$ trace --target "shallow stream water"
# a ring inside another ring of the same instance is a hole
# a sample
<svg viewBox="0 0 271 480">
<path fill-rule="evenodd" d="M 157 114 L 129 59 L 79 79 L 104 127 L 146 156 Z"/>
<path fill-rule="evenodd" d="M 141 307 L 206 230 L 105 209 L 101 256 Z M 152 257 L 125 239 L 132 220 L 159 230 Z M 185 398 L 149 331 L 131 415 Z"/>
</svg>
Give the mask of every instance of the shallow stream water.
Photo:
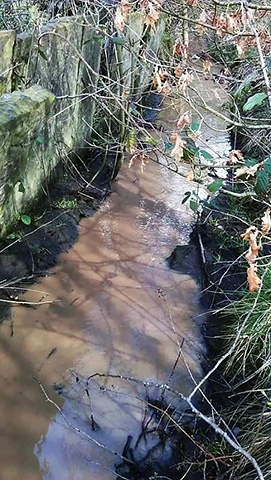
<svg viewBox="0 0 271 480">
<path fill-rule="evenodd" d="M 0 325 L 0 480 L 107 480 L 115 478 L 114 465 L 119 462 L 128 436 L 132 436 L 133 446 L 140 434 L 145 413 L 146 390 L 141 385 L 117 379 L 96 377 L 86 385 L 85 378 L 95 373 L 121 375 L 171 384 L 185 395 L 189 393 L 202 374 L 200 359 L 204 349 L 196 319 L 200 316 L 199 288 L 191 276 L 181 274 L 169 269 L 165 260 L 177 244 L 187 244 L 194 215 L 181 203 L 184 193 L 192 187 L 186 180 L 154 162 L 149 162 L 142 174 L 139 164 L 129 168 L 126 163 L 113 187 L 113 192 L 93 217 L 84 219 L 80 224 L 78 241 L 70 252 L 61 256 L 57 267 L 52 270 L 52 275 L 42 279 L 25 294 L 24 299 L 36 302 L 47 300 L 54 302 L 34 308 L 18 307 L 12 309 L 12 322 L 6 321 Z M 211 148 L 221 152 L 227 149 L 227 136 L 205 128 L 204 136 Z M 170 109 L 159 121 L 169 129 L 177 119 Z M 214 99 L 214 82 L 202 79 L 204 90 Z M 171 373 L 181 346 L 182 350 L 176 369 Z M 36 378 L 41 383 L 52 402 L 48 402 Z M 52 401 L 59 405 L 65 417 L 58 411 Z M 74 430 L 83 430 L 86 435 Z"/>
</svg>

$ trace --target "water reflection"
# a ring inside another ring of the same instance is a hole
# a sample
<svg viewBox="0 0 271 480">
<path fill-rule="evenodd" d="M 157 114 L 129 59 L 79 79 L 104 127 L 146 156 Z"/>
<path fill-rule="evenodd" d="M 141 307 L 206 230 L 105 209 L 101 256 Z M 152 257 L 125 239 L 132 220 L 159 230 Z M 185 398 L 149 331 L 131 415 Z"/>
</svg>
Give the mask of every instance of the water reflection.
<svg viewBox="0 0 271 480">
<path fill-rule="evenodd" d="M 0 467 L 2 480 L 83 480 L 88 479 L 111 480 L 115 464 L 121 455 L 128 435 L 132 434 L 134 443 L 141 429 L 145 413 L 145 404 L 141 401 L 149 392 L 140 385 L 109 379 L 94 379 L 89 386 L 89 397 L 81 380 L 77 382 L 71 371 L 79 372 L 80 378 L 96 372 L 124 375 L 164 382 L 168 381 L 181 344 L 184 340 L 181 359 L 170 382 L 186 395 L 202 375 L 200 363 L 202 348 L 199 332 L 192 319 L 198 314 L 198 288 L 191 276 L 178 274 L 168 269 L 165 260 L 177 244 L 188 242 L 193 214 L 186 205 L 180 205 L 188 184 L 185 180 L 151 161 L 142 175 L 137 165 L 129 170 L 126 164 L 114 187 L 114 192 L 95 216 L 81 221 L 79 240 L 70 252 L 62 256 L 53 276 L 42 279 L 37 289 L 46 291 L 50 299 L 58 299 L 57 303 L 42 306 L 37 310 L 20 307 L 13 310 L 14 336 L 10 337 L 10 326 L 7 322 L 0 326 L 0 438 L 1 444 Z M 83 431 L 91 438 L 87 438 L 72 430 L 51 404 L 47 403 L 32 375 L 38 376 L 50 397 L 61 406 L 66 417 L 73 426 Z M 29 292 L 25 298 L 38 301 L 41 294 Z M 99 429 L 92 431 L 92 414 Z"/>
</svg>

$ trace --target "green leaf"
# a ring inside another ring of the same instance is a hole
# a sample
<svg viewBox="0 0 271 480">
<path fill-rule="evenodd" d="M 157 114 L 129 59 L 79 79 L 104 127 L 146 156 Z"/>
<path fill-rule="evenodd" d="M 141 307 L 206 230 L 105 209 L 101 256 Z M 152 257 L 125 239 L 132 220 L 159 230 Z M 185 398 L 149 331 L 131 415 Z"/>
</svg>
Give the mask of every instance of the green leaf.
<svg viewBox="0 0 271 480">
<path fill-rule="evenodd" d="M 133 115 L 138 116 L 139 116 L 139 113 L 137 109 L 135 108 L 131 108 L 130 111 Z"/>
<path fill-rule="evenodd" d="M 20 238 L 20 234 L 14 232 L 10 234 L 7 236 L 7 239 L 13 239 L 11 240 L 18 238 Z"/>
<path fill-rule="evenodd" d="M 112 40 L 113 43 L 119 45 L 124 45 L 124 39 L 121 37 L 113 37 Z"/>
<path fill-rule="evenodd" d="M 257 194 L 266 193 L 268 189 L 269 180 L 269 176 L 267 172 L 263 170 L 258 170 L 256 174 L 257 181 L 254 189 Z"/>
<path fill-rule="evenodd" d="M 196 212 L 198 210 L 199 204 L 198 202 L 192 199 L 191 201 L 190 199 L 190 204 L 189 204 L 192 211 Z"/>
<path fill-rule="evenodd" d="M 137 147 L 137 133 L 135 129 L 132 129 L 128 134 L 126 140 L 126 151 L 131 154 L 133 154 L 135 151 Z"/>
<path fill-rule="evenodd" d="M 174 146 L 175 145 L 171 142 L 165 142 L 165 151 L 167 151 L 173 148 Z"/>
<path fill-rule="evenodd" d="M 36 143 L 40 144 L 40 145 L 44 144 L 45 140 L 43 135 L 38 135 L 36 139 Z"/>
<path fill-rule="evenodd" d="M 198 122 L 193 122 L 190 126 L 190 130 L 193 130 L 191 131 L 196 132 L 200 130 L 200 123 Z"/>
<path fill-rule="evenodd" d="M 42 49 L 38 48 L 38 52 L 41 57 L 48 62 L 48 59 L 45 53 Z"/>
<path fill-rule="evenodd" d="M 189 142 L 187 142 L 188 147 L 187 149 L 190 153 L 194 155 L 199 155 L 200 153 L 200 149 L 194 144 L 193 146 L 193 143 Z"/>
<path fill-rule="evenodd" d="M 93 34 L 93 39 L 98 42 L 100 42 L 104 40 L 104 36 L 100 34 L 95 34 L 94 36 Z M 83 43 L 85 44 L 92 41 L 92 39 L 90 39 L 86 41 Z"/>
<path fill-rule="evenodd" d="M 151 136 L 147 136 L 143 138 L 143 142 L 144 142 L 150 145 L 155 147 L 156 146 L 157 146 L 159 142 L 160 141 L 156 139 Z"/>
<path fill-rule="evenodd" d="M 271 175 L 271 157 L 269 158 L 264 162 L 263 167 L 265 172 Z"/>
<path fill-rule="evenodd" d="M 267 95 L 263 92 L 259 92 L 261 93 L 257 93 L 247 99 L 247 100 L 243 107 L 243 111 L 246 112 L 250 111 L 251 110 L 257 106 L 260 106 L 267 97 Z"/>
<path fill-rule="evenodd" d="M 189 192 L 185 192 L 184 197 L 181 203 L 183 204 L 187 202 L 191 195 L 191 192 L 187 191 Z"/>
<path fill-rule="evenodd" d="M 249 157 L 245 159 L 245 164 L 246 166 L 251 167 L 257 164 L 258 163 L 260 162 L 256 159 L 252 158 L 250 158 Z"/>
<path fill-rule="evenodd" d="M 32 222 L 32 220 L 30 216 L 26 215 L 22 215 L 21 217 L 21 221 L 26 225 L 30 225 Z"/>
<path fill-rule="evenodd" d="M 223 183 L 223 179 L 217 178 L 219 179 L 217 179 L 210 184 L 207 186 L 209 187 L 207 187 L 210 192 L 214 193 L 218 191 L 221 187 Z"/>
<path fill-rule="evenodd" d="M 234 95 L 235 97 L 239 97 L 244 93 L 246 89 L 247 91 L 255 77 L 256 76 L 255 73 L 257 72 L 254 72 L 246 78 L 239 86 L 235 92 Z"/>
<path fill-rule="evenodd" d="M 213 156 L 208 152 L 204 150 L 201 150 L 200 148 L 199 152 L 202 157 L 207 160 L 213 160 Z"/>
<path fill-rule="evenodd" d="M 24 193 L 25 193 L 25 188 L 22 182 L 19 182 L 18 189 L 19 192 Z"/>
</svg>

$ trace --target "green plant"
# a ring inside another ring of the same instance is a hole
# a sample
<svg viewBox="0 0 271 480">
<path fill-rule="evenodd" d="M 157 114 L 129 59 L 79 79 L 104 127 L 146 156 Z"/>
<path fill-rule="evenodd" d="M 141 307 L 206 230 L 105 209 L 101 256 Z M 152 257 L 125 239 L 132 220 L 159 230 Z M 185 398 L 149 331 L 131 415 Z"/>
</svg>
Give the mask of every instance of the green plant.
<svg viewBox="0 0 271 480">
<path fill-rule="evenodd" d="M 23 224 L 24 222 L 24 224 L 29 226 L 30 224 L 31 226 L 32 220 L 31 216 L 25 214 L 21 216 L 21 220 Z"/>
<path fill-rule="evenodd" d="M 260 290 L 251 294 L 246 290 L 241 292 L 240 298 L 231 304 L 221 313 L 223 317 L 230 319 L 224 332 L 230 343 L 239 334 L 238 340 L 236 347 L 229 360 L 226 367 L 227 377 L 230 372 L 231 382 L 248 382 L 250 377 L 256 381 L 258 388 L 271 383 L 271 308 L 270 304 L 271 288 L 271 266 L 263 260 L 258 272 L 264 281 Z"/>
<path fill-rule="evenodd" d="M 44 6 L 42 1 L 26 0 L 16 0 L 12 1 L 8 0 L 2 0 L 0 6 L 0 30 L 9 29 L 13 29 L 19 32 L 32 30 L 39 25 L 45 22 L 49 19 L 49 15 Z"/>
<path fill-rule="evenodd" d="M 65 209 L 66 210 L 70 210 L 76 208 L 78 204 L 78 202 L 76 198 L 68 199 L 70 198 L 64 199 L 66 198 L 62 198 L 62 199 L 57 201 L 55 204 L 57 208 Z"/>
<path fill-rule="evenodd" d="M 13 232 L 11 233 L 5 238 L 13 240 L 15 239 L 19 239 L 21 238 L 21 234 L 17 232 Z"/>
</svg>

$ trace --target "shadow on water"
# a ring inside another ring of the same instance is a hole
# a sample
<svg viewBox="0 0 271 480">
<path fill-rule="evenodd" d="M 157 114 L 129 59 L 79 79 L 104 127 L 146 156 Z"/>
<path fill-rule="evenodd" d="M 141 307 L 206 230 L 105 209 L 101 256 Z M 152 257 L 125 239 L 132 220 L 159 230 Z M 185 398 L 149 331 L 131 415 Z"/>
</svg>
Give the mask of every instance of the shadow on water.
<svg viewBox="0 0 271 480">
<path fill-rule="evenodd" d="M 85 479 L 91 473 L 92 478 L 112 478 L 115 463 L 121 459 L 112 452 L 122 453 L 128 435 L 133 435 L 133 446 L 140 433 L 146 407 L 143 401 L 150 392 L 138 385 L 131 385 L 119 380 L 106 379 L 92 381 L 90 387 L 91 405 L 99 430 L 92 432 L 90 404 L 82 382 L 78 383 L 68 369 L 73 369 L 80 374 L 80 378 L 96 372 L 124 375 L 164 382 L 168 379 L 177 356 L 179 345 L 184 337 L 183 356 L 171 381 L 186 394 L 193 384 L 184 363 L 188 362 L 195 378 L 199 378 L 201 374 L 199 359 L 201 348 L 197 330 L 191 318 L 198 313 L 197 298 L 198 289 L 193 279 L 170 271 L 164 261 L 182 235 L 187 239 L 188 231 L 176 208 L 174 195 L 169 199 L 169 186 L 164 188 L 164 169 L 153 163 L 142 176 L 139 171 L 124 169 L 111 196 L 94 217 L 83 220 L 80 226 L 80 236 L 72 251 L 62 256 L 53 276 L 42 279 L 34 289 L 48 293 L 46 299 L 59 299 L 56 303 L 40 306 L 38 310 L 19 307 L 12 311 L 14 335 L 10 337 L 10 325 L 8 321 L 1 326 L 1 378 L 4 388 L 1 397 L 1 437 L 5 444 L 1 470 L 9 480 L 17 478 L 19 464 L 24 478 Z M 44 385 L 50 397 L 56 398 L 54 384 L 60 385 L 57 400 L 72 423 L 106 446 L 102 449 L 69 429 L 63 420 L 46 401 L 31 375 L 37 375 Z M 29 291 L 24 298 L 38 301 L 43 294 Z M 32 452 L 36 442 L 35 455 L 39 460 L 40 470 Z M 141 447 L 141 456 L 150 447 Z"/>
<path fill-rule="evenodd" d="M 62 255 L 51 276 L 42 279 L 25 294 L 25 300 L 40 302 L 41 297 L 55 302 L 35 308 L 18 307 L 12 310 L 11 319 L 0 326 L 0 446 L 0 480 L 86 480 L 108 480 L 116 477 L 115 465 L 120 464 L 122 453 L 133 462 L 133 454 L 141 464 L 150 449 L 152 467 L 171 458 L 172 446 L 158 436 L 160 425 L 165 432 L 168 427 L 150 404 L 162 405 L 161 390 L 110 376 L 120 375 L 169 384 L 187 396 L 202 375 L 200 360 L 204 350 L 198 328 L 193 319 L 200 314 L 198 286 L 189 274 L 181 274 L 169 269 L 166 260 L 177 244 L 188 243 L 193 215 L 187 206 L 181 205 L 181 199 L 191 184 L 151 161 L 142 174 L 137 164 L 130 170 L 125 164 L 114 186 L 113 193 L 93 217 L 82 219 L 79 230 L 79 240 L 70 252 Z M 70 423 L 87 434 L 88 439 L 71 429 L 53 405 L 47 402 L 33 376 L 39 378 L 50 398 L 59 404 Z M 177 416 L 182 415 L 180 402 L 168 397 Z M 98 372 L 109 376 L 93 378 L 86 386 L 86 377 Z M 130 474 L 125 464 L 121 471 L 123 476 Z M 181 348 L 178 364 L 172 371 Z M 134 478 L 138 478 L 139 472 L 134 472 Z"/>
</svg>

